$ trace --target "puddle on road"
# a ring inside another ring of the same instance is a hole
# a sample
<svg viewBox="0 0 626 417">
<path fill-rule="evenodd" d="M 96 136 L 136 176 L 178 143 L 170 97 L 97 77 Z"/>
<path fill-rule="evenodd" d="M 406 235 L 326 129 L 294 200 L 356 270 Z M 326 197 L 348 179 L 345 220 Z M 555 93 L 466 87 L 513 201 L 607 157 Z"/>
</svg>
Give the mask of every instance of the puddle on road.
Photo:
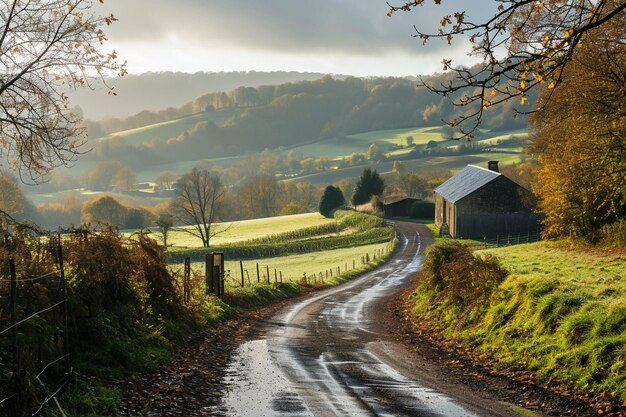
<svg viewBox="0 0 626 417">
<path fill-rule="evenodd" d="M 243 343 L 236 352 L 226 372 L 225 382 L 227 391 L 219 408 L 215 410 L 216 414 L 226 416 L 272 416 L 287 415 L 295 417 L 312 416 L 302 399 L 293 390 L 293 384 L 287 380 L 273 362 L 268 351 L 266 340 L 257 340 Z"/>
</svg>

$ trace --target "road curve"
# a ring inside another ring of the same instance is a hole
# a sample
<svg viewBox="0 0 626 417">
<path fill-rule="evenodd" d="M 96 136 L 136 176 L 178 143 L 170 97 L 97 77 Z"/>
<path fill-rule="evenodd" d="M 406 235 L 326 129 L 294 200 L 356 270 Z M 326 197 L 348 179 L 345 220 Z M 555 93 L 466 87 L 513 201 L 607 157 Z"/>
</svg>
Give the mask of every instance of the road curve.
<svg viewBox="0 0 626 417">
<path fill-rule="evenodd" d="M 448 381 L 434 365 L 424 362 L 388 337 L 385 328 L 393 323 L 380 322 L 386 300 L 402 289 L 421 266 L 423 248 L 431 242 L 430 233 L 423 225 L 399 222 L 397 226 L 401 242 L 392 259 L 384 265 L 352 281 L 321 292 L 284 310 L 263 324 L 258 338 L 240 346 L 232 358 L 225 379 L 226 392 L 221 405 L 212 414 L 230 416 L 502 416 L 516 416 L 517 412 L 505 404 Z"/>
</svg>

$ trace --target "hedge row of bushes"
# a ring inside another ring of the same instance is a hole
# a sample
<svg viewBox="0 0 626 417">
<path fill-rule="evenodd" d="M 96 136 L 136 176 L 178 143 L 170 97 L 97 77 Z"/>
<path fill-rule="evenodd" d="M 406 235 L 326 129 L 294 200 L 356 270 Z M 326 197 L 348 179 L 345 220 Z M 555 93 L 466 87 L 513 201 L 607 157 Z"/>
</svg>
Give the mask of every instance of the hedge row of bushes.
<svg viewBox="0 0 626 417">
<path fill-rule="evenodd" d="M 342 248 L 366 245 L 388 241 L 392 238 L 392 230 L 385 227 L 375 227 L 364 232 L 338 236 L 333 236 L 297 241 L 271 244 L 215 246 L 210 248 L 211 251 L 219 251 L 224 252 L 227 259 L 236 259 L 241 260 L 292 255 L 312 252 L 338 249 Z M 185 257 L 189 257 L 194 261 L 202 261 L 207 252 L 207 248 L 192 248 L 171 251 L 171 258 L 172 262 L 182 262 Z"/>
</svg>

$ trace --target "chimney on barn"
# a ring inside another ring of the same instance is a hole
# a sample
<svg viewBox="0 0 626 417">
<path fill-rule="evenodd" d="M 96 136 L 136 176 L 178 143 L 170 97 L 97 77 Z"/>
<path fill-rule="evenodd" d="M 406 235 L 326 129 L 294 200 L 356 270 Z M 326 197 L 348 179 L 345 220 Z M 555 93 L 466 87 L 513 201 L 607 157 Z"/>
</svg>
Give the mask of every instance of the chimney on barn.
<svg viewBox="0 0 626 417">
<path fill-rule="evenodd" d="M 488 169 L 495 172 L 499 172 L 498 163 L 498 161 L 488 161 Z"/>
</svg>

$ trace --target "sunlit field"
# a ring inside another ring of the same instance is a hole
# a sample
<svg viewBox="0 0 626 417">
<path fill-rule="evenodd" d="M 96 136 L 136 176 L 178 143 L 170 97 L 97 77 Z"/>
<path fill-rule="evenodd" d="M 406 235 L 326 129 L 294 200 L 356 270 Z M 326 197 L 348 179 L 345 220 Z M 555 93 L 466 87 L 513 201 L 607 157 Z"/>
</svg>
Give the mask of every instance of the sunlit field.
<svg viewBox="0 0 626 417">
<path fill-rule="evenodd" d="M 336 220 L 323 217 L 318 213 L 307 213 L 303 214 L 248 220 L 215 224 L 214 226 L 219 233 L 211 239 L 211 245 L 220 245 L 259 238 L 268 235 L 282 233 L 310 227 L 332 223 Z M 173 246 L 182 247 L 201 247 L 202 243 L 200 239 L 179 228 L 168 233 L 168 244 Z M 160 234 L 153 231 L 154 238 L 161 239 Z"/>
</svg>

